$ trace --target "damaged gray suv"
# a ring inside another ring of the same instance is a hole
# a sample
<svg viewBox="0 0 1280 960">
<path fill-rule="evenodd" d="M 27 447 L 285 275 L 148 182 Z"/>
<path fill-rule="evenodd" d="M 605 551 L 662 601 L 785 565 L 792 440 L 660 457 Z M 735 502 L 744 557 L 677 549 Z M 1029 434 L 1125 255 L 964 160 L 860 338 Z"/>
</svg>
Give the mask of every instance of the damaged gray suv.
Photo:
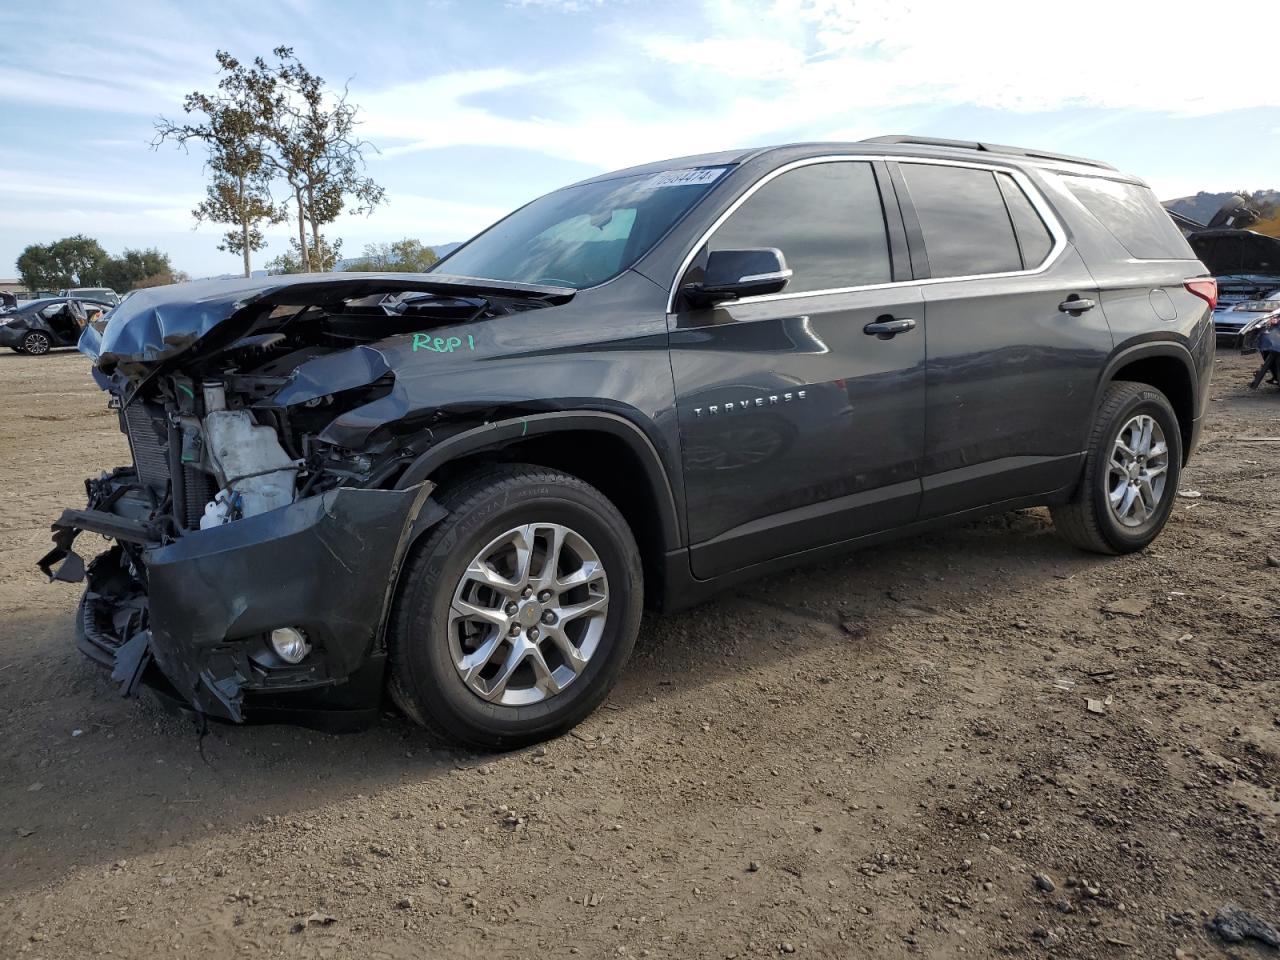
<svg viewBox="0 0 1280 960">
<path fill-rule="evenodd" d="M 385 690 L 411 718 L 471 744 L 502 749 L 557 735 L 580 720 L 607 695 L 632 650 L 644 605 L 671 610 L 753 576 L 980 514 L 1047 504 L 1067 541 L 1112 555 L 1142 549 L 1161 531 L 1200 428 L 1212 361 L 1215 284 L 1142 182 L 1097 162 L 995 145 L 897 138 L 850 144 L 805 144 L 693 157 L 611 173 L 556 191 L 519 209 L 421 275 L 329 274 L 187 284 L 139 291 L 80 341 L 131 445 L 133 463 L 87 481 L 88 507 L 64 511 L 42 567 L 54 579 L 87 582 L 78 617 L 79 644 L 128 694 L 144 683 L 204 717 L 363 723 L 375 718 Z M 81 531 L 115 541 L 87 566 L 72 550 Z"/>
</svg>

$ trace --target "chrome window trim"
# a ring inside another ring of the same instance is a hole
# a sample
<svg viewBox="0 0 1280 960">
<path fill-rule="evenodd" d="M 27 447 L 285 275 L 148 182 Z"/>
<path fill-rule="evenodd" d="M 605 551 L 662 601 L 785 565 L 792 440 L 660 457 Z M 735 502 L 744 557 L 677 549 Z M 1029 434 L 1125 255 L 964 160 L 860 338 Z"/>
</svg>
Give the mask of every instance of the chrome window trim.
<svg viewBox="0 0 1280 960">
<path fill-rule="evenodd" d="M 907 280 L 796 292 L 786 292 L 745 297 L 732 301 L 735 305 L 922 285 L 962 282 L 972 280 L 1032 276 L 1045 272 L 1058 260 L 1068 244 L 1065 230 L 1056 214 L 1031 179 L 1019 168 L 996 162 L 988 163 L 915 156 L 879 155 L 850 155 L 843 154 L 806 158 L 790 162 L 766 174 L 755 182 L 716 219 L 684 257 L 672 283 L 668 299 L 667 314 L 674 313 L 679 284 L 697 254 L 729 217 L 758 190 L 773 179 L 792 170 L 816 164 L 842 162 L 867 162 L 909 163 L 970 168 L 1010 174 L 1025 194 L 1052 235 L 1053 245 L 1043 261 L 1035 268 L 1008 272 Z"/>
</svg>

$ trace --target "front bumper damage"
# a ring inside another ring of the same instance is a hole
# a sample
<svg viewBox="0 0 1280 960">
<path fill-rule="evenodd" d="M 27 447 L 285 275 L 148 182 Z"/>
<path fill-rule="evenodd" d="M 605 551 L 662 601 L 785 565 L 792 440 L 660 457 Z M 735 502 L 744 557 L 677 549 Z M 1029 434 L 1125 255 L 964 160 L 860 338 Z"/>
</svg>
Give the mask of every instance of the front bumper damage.
<svg viewBox="0 0 1280 960">
<path fill-rule="evenodd" d="M 50 577 L 69 581 L 87 577 L 87 588 L 78 613 L 77 636 L 81 650 L 111 671 L 126 696 L 144 682 L 199 713 L 223 720 L 305 718 L 309 713 L 348 717 L 357 725 L 377 717 L 385 660 L 382 633 L 400 564 L 410 542 L 445 513 L 429 499 L 430 483 L 398 491 L 339 487 L 268 512 L 191 534 L 164 545 L 152 537 L 147 523 L 120 514 L 136 478 L 126 468 L 89 484 L 88 510 L 69 510 L 53 525 L 56 548 L 39 563 Z M 299 665 L 284 663 L 267 642 L 271 629 L 295 626 L 310 639 L 314 651 Z M 113 537 L 118 543 L 85 567 L 71 546 L 81 531 Z"/>
<path fill-rule="evenodd" d="M 55 549 L 39 563 L 52 580 L 88 581 L 78 620 L 79 646 L 110 669 L 126 696 L 145 682 L 202 715 L 234 721 L 278 718 L 335 726 L 311 716 L 346 712 L 376 719 L 386 659 L 383 635 L 400 566 L 412 541 L 445 513 L 429 496 L 432 485 L 406 479 L 406 469 L 437 441 L 490 419 L 507 394 L 493 395 L 491 373 L 474 385 L 479 321 L 500 319 L 518 327 L 527 313 L 571 300 L 573 289 L 432 275 L 336 274 L 190 283 L 138 291 L 102 324 L 86 327 L 80 343 L 129 443 L 132 465 L 87 482 L 88 509 L 67 510 L 53 526 Z M 116 543 L 87 567 L 72 548 L 81 533 L 101 534 Z M 444 343 L 468 344 L 465 353 L 418 352 L 418 344 L 439 334 Z M 471 370 L 470 389 L 442 389 L 453 378 Z"/>
</svg>

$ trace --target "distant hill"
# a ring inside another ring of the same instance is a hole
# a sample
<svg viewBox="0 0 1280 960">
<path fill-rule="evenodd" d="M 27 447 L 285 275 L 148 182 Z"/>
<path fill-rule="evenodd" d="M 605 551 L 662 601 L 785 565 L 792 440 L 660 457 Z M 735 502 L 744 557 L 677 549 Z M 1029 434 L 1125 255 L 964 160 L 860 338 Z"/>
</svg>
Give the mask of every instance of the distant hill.
<svg viewBox="0 0 1280 960">
<path fill-rule="evenodd" d="M 1165 208 L 1203 224 L 1207 224 L 1229 199 L 1236 195 L 1231 192 L 1212 193 L 1203 191 L 1194 195 L 1163 201 Z M 1254 197 L 1259 200 L 1271 203 L 1280 203 L 1280 190 L 1260 190 L 1254 192 Z"/>
</svg>

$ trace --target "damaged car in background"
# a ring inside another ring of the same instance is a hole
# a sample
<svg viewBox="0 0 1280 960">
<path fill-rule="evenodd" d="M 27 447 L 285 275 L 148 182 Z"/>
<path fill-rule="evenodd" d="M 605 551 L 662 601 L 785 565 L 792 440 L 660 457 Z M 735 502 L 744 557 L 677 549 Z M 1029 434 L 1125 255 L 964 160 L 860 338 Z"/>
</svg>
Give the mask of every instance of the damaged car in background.
<svg viewBox="0 0 1280 960">
<path fill-rule="evenodd" d="M 610 173 L 552 192 L 515 211 L 422 274 L 327 274 L 192 283 L 136 291 L 79 341 L 127 436 L 133 462 L 86 481 L 87 505 L 63 511 L 41 567 L 52 579 L 86 583 L 77 619 L 78 643 L 128 695 L 144 684 L 203 718 L 361 725 L 377 718 L 384 690 L 411 719 L 478 747 L 509 748 L 559 734 L 580 721 L 606 697 L 637 639 L 643 605 L 673 610 L 772 571 L 986 513 L 1049 505 L 1060 536 L 1085 550 L 1114 555 L 1144 549 L 1163 529 L 1207 404 L 1217 287 L 1144 183 L 1100 162 L 989 144 L 894 137 L 853 144 L 801 144 L 684 158 Z M 75 552 L 92 534 L 113 542 L 88 563 Z"/>
</svg>

